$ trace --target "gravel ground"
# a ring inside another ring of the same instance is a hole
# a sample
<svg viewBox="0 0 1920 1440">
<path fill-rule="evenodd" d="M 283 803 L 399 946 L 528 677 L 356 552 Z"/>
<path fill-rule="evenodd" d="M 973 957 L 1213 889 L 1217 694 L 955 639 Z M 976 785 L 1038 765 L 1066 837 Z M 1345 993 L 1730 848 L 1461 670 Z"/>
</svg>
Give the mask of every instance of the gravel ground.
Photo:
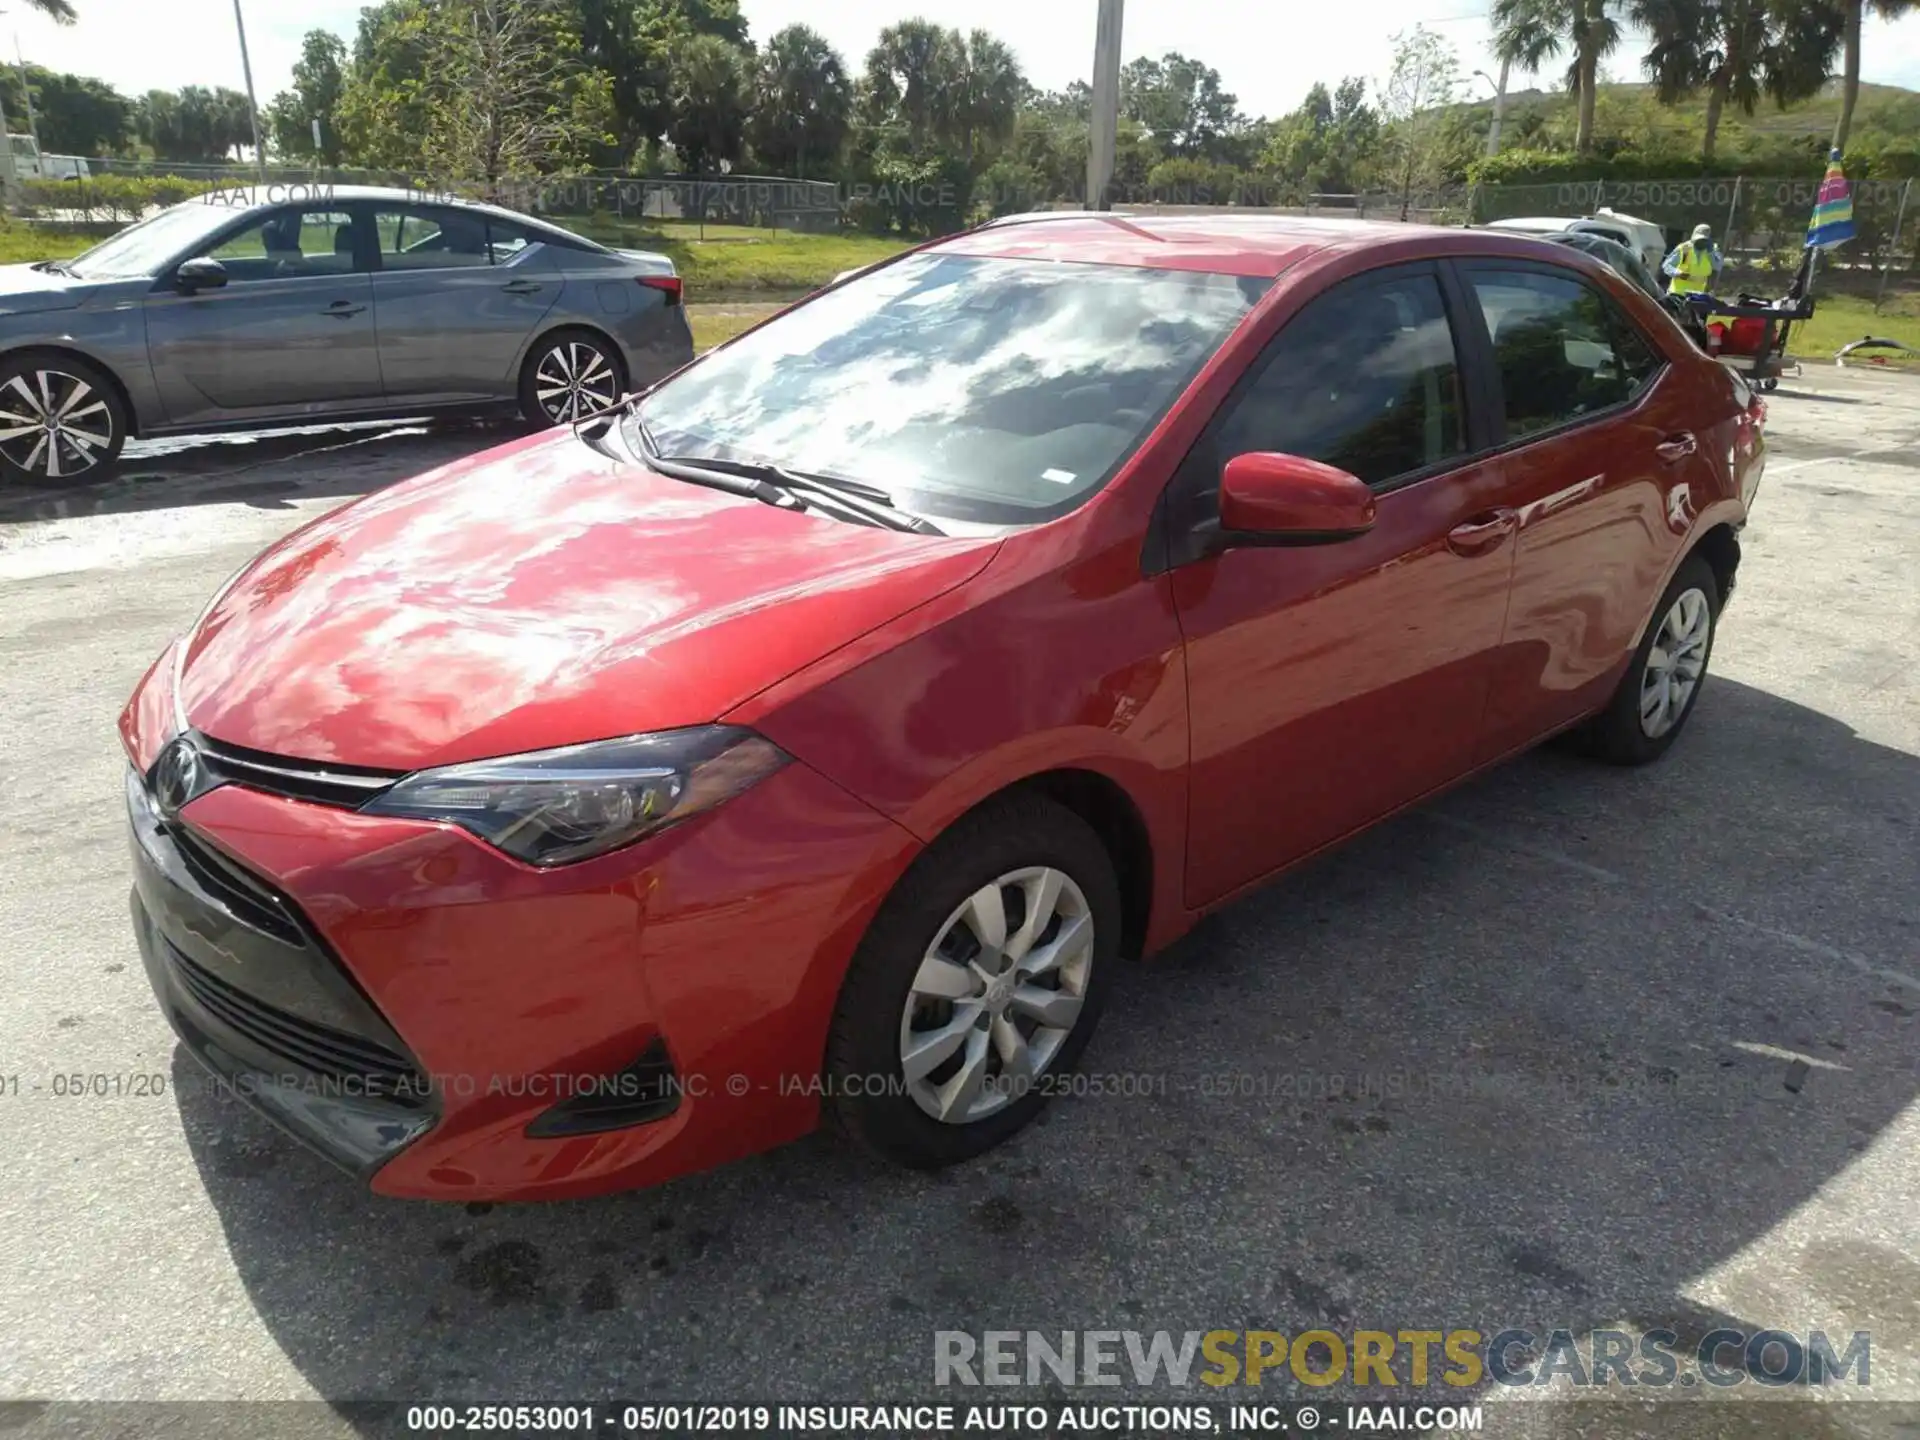
<svg viewBox="0 0 1920 1440">
<path fill-rule="evenodd" d="M 1661 766 L 1621 773 L 1540 751 L 1387 825 L 1217 917 L 1161 961 L 1125 975 L 1087 1060 L 1093 1073 L 1148 1077 L 1149 1095 L 1065 1101 L 1005 1152 L 937 1177 L 885 1172 L 824 1137 L 650 1192 L 549 1207 L 441 1206 L 376 1200 L 236 1106 L 207 1095 L 154 1008 L 129 934 L 115 714 L 141 670 L 226 576 L 269 539 L 343 499 L 504 437 L 483 428 L 388 428 L 146 448 L 121 479 L 77 492 L 0 497 L 0 785 L 12 821 L 0 862 L 0 1138 L 11 1182 L 0 1188 L 0 1399 L 872 1401 L 928 1393 L 936 1329 L 1634 1328 L 1871 1331 L 1872 1397 L 1920 1401 L 1920 382 L 1824 369 L 1773 398 L 1773 454 L 1709 686 L 1688 734 Z M 1501 1404 L 1495 1435 L 1749 1434 L 1775 1440 L 1891 1434 L 1915 1413 L 1873 1404 L 1596 1406 L 1506 1403 L 1550 1396 L 1485 1384 L 1436 1397 Z M 167 1076 L 167 1094 L 72 1099 L 54 1077 L 89 1072 Z M 0 1411 L 0 1423 L 53 1435 L 57 1411 Z M 1287 1402 L 1320 1397 L 1274 1375 L 1257 1398 Z M 324 1410 L 325 1427 L 363 1426 L 351 1411 Z"/>
</svg>

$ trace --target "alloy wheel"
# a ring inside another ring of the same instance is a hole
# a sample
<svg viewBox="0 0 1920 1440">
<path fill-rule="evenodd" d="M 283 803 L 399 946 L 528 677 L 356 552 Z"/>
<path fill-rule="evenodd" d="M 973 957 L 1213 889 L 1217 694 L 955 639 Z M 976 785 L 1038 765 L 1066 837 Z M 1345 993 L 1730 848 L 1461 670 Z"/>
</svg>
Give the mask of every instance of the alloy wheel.
<svg viewBox="0 0 1920 1440">
<path fill-rule="evenodd" d="M 1644 665 L 1638 710 L 1642 732 L 1650 739 L 1660 739 L 1683 718 L 1704 673 L 1712 623 L 1711 604 L 1699 588 L 1688 588 L 1677 597 L 1663 619 Z"/>
<path fill-rule="evenodd" d="M 14 375 L 0 387 L 0 452 L 23 472 L 52 481 L 66 481 L 86 474 L 108 457 L 116 441 L 114 416 L 104 397 L 88 380 L 56 369 L 36 369 Z"/>
<path fill-rule="evenodd" d="M 1021 1098 L 1053 1064 L 1077 1022 L 1086 999 L 1095 951 L 1094 919 L 1083 891 L 1066 873 L 1048 866 L 1010 871 L 972 894 L 949 915 L 926 951 L 911 986 L 900 1024 L 899 1056 L 908 1091 L 922 1110 L 939 1121 L 959 1125 L 978 1121 Z"/>
<path fill-rule="evenodd" d="M 600 348 L 586 341 L 570 340 L 555 344 L 542 359 L 535 373 L 535 394 L 543 411 L 553 423 L 566 423 L 608 407 L 619 398 L 619 380 L 613 364 Z"/>
</svg>

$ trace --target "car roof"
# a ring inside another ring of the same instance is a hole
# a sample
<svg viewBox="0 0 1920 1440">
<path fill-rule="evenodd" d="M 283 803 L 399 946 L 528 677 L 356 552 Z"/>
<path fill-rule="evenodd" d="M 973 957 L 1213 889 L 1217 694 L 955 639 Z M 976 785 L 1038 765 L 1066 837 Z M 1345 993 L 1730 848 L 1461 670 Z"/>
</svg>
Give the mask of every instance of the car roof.
<svg viewBox="0 0 1920 1440">
<path fill-rule="evenodd" d="M 315 206 L 334 203 L 374 201 L 459 208 L 565 234 L 600 248 L 597 244 L 549 221 L 498 205 L 440 192 L 409 188 L 340 184 L 324 181 L 293 181 L 230 186 L 218 192 L 222 202 L 236 208 L 266 208 L 288 204 Z"/>
<path fill-rule="evenodd" d="M 1208 272 L 1271 279 L 1314 252 L 1393 246 L 1408 259 L 1449 255 L 1552 255 L 1555 250 L 1530 236 L 1397 222 L 1279 215 L 1267 212 L 1163 216 L 1116 212 L 1059 211 L 993 221 L 927 247 L 934 253 Z"/>
</svg>

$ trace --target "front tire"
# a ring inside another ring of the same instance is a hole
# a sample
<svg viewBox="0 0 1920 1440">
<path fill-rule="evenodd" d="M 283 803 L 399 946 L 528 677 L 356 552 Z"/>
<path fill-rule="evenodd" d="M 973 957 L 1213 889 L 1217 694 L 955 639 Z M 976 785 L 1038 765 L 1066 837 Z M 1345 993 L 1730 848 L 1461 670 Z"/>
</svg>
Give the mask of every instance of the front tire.
<svg viewBox="0 0 1920 1440">
<path fill-rule="evenodd" d="M 880 910 L 852 961 L 831 1026 L 826 1061 L 832 1116 L 841 1128 L 886 1159 L 929 1170 L 969 1159 L 1009 1139 L 1037 1116 L 1053 1087 L 1073 1068 L 1094 1030 L 1118 952 L 1122 910 L 1114 868 L 1100 839 L 1080 817 L 1040 795 L 1016 795 L 990 804 L 964 819 L 918 859 Z"/>
<path fill-rule="evenodd" d="M 112 380 L 97 367 L 72 355 L 28 353 L 0 358 L 0 481 L 35 484 L 64 484 L 99 478 L 109 472 L 122 451 L 128 432 L 127 414 Z"/>
<path fill-rule="evenodd" d="M 1706 676 L 1722 601 L 1717 580 L 1707 561 L 1696 553 L 1685 561 L 1663 595 L 1614 697 L 1589 726 L 1586 737 L 1595 756 L 1615 764 L 1638 765 L 1658 759 L 1674 743 L 1696 706 Z"/>
<path fill-rule="evenodd" d="M 595 332 L 578 328 L 558 330 L 540 339 L 524 360 L 519 387 L 519 409 L 529 423 L 542 429 L 572 422 L 613 405 L 627 390 L 626 367 L 617 347 Z"/>
</svg>

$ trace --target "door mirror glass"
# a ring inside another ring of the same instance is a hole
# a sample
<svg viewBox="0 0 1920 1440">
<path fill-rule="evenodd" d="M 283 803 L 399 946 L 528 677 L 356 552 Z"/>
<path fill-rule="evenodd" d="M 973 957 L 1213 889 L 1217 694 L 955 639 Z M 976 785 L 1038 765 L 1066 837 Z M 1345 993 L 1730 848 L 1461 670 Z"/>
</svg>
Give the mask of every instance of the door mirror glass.
<svg viewBox="0 0 1920 1440">
<path fill-rule="evenodd" d="M 1220 484 L 1220 522 L 1223 539 L 1230 545 L 1335 543 L 1365 533 L 1374 523 L 1376 510 L 1373 492 L 1355 475 L 1319 462 L 1292 455 L 1268 452 L 1250 452 L 1235 456 L 1225 465 Z"/>
<path fill-rule="evenodd" d="M 189 259 L 181 263 L 175 270 L 175 283 L 177 288 L 186 293 L 193 293 L 200 290 L 221 288 L 227 284 L 228 276 L 226 269 L 219 260 L 206 256 Z"/>
</svg>

